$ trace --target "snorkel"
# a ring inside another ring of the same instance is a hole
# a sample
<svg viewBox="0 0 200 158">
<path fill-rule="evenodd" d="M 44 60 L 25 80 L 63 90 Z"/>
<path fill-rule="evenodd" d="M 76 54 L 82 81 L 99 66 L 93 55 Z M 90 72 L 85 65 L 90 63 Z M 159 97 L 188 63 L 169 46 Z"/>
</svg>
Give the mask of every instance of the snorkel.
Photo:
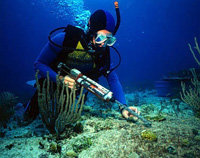
<svg viewBox="0 0 200 158">
<path fill-rule="evenodd" d="M 118 30 L 118 29 L 120 25 L 121 20 L 120 22 L 120 16 L 119 5 L 117 1 L 114 2 L 116 13 L 117 19 L 117 23 L 115 27 L 115 29 L 113 33 L 114 36 Z"/>
<path fill-rule="evenodd" d="M 114 32 L 113 33 L 113 37 L 115 35 L 119 28 L 121 20 L 120 14 L 119 5 L 118 1 L 116 1 L 114 2 L 117 19 L 117 21 Z M 108 72 L 109 73 L 110 73 L 114 70 L 120 66 L 121 62 L 121 56 L 118 50 L 113 46 L 111 46 L 112 50 L 113 48 L 114 50 L 117 54 L 119 58 L 119 61 L 117 65 Z"/>
</svg>

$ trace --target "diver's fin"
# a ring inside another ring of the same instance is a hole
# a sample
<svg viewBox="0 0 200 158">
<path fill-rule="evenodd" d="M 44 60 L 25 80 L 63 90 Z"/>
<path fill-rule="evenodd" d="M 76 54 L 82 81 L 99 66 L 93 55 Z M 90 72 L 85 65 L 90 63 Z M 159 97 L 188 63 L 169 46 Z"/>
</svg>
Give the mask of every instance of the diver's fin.
<svg viewBox="0 0 200 158">
<path fill-rule="evenodd" d="M 35 87 L 36 81 L 37 80 L 29 80 L 31 81 L 27 81 L 26 84 L 31 86 L 34 87 Z"/>
</svg>

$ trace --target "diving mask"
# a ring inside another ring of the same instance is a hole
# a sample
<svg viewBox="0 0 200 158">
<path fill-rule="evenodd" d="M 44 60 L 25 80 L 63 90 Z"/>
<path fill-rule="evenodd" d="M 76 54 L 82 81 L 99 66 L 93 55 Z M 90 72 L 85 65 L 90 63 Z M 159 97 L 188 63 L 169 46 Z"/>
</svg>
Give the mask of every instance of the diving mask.
<svg viewBox="0 0 200 158">
<path fill-rule="evenodd" d="M 116 41 L 116 37 L 115 37 L 109 32 L 105 30 L 102 30 L 97 32 L 97 37 L 95 39 L 95 43 L 98 44 L 103 44 L 105 46 L 113 46 Z"/>
</svg>

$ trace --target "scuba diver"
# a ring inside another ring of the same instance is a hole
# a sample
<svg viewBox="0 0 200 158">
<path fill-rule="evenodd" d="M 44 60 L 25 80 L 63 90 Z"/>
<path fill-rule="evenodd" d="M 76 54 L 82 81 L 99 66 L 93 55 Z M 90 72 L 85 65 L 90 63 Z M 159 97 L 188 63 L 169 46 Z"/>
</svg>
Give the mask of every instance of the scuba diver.
<svg viewBox="0 0 200 158">
<path fill-rule="evenodd" d="M 59 69 L 58 68 L 59 63 L 63 63 L 70 68 L 75 68 L 81 71 L 83 74 L 96 81 L 98 81 L 99 77 L 103 76 L 107 79 L 110 89 L 113 93 L 114 97 L 123 104 L 126 105 L 126 102 L 123 90 L 115 70 L 119 65 L 120 63 L 116 66 L 112 64 L 110 53 L 110 48 L 112 48 L 118 53 L 117 49 L 113 47 L 113 46 L 116 41 L 115 35 L 119 27 L 120 21 L 119 9 L 116 4 L 117 22 L 115 26 L 115 21 L 113 17 L 109 12 L 102 10 L 98 10 L 94 12 L 91 16 L 89 20 L 88 27 L 88 31 L 86 32 L 79 28 L 71 25 L 53 30 L 50 34 L 48 43 L 44 46 L 36 60 L 34 66 L 35 71 L 39 70 L 39 77 L 43 79 L 47 77 L 47 72 L 49 72 L 49 76 L 50 80 L 56 83 L 56 77 L 58 74 Z M 37 104 L 38 96 L 37 91 L 30 101 L 26 108 L 25 116 L 28 116 L 28 119 L 34 120 L 39 113 L 38 102 Z M 63 76 L 61 72 L 59 79 L 70 88 L 73 88 L 74 84 L 76 84 L 74 79 L 73 79 L 68 75 L 64 75 Z M 128 112 L 128 111 L 124 109 L 120 109 L 120 110 L 124 118 L 135 117 Z M 55 36 L 51 37 L 51 35 L 61 28 L 65 30 L 56 34 Z M 136 107 L 128 107 L 132 110 L 139 114 L 139 112 Z"/>
</svg>

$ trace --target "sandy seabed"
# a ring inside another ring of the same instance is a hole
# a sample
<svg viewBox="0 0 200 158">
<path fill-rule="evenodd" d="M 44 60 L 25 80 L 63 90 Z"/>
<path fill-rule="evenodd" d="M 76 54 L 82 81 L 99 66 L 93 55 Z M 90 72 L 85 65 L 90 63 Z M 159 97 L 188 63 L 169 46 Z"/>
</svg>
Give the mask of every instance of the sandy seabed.
<svg viewBox="0 0 200 158">
<path fill-rule="evenodd" d="M 0 158 L 21 158 L 23 157 L 28 158 L 66 158 L 70 157 L 87 158 L 169 158 L 200 158 L 200 119 L 194 116 L 193 112 L 189 106 L 181 102 L 179 106 L 180 109 L 178 113 L 174 112 L 170 103 L 166 105 L 168 106 L 161 112 L 165 119 L 157 121 L 156 120 L 152 121 L 152 128 L 146 128 L 140 120 L 134 123 L 123 119 L 119 113 L 105 107 L 98 101 L 94 101 L 91 103 L 95 104 L 96 109 L 91 105 L 85 107 L 79 124 L 81 124 L 82 129 L 78 132 L 74 132 L 74 126 L 68 127 L 65 133 L 58 138 L 56 135 L 49 134 L 39 118 L 27 126 L 21 127 L 18 126 L 15 121 L 9 123 L 8 128 L 3 130 L 4 134 L 0 140 Z M 145 104 L 138 107 L 144 113 L 144 107 L 155 105 L 156 109 L 152 110 L 148 115 L 154 115 L 159 111 L 160 101 L 163 98 L 156 97 L 154 93 L 150 92 L 139 92 L 139 97 L 145 99 Z M 149 131 L 156 135 L 156 139 L 146 139 L 141 135 L 145 131 Z M 125 95 L 129 103 L 134 101 L 130 99 L 136 94 L 131 93 Z"/>
</svg>

